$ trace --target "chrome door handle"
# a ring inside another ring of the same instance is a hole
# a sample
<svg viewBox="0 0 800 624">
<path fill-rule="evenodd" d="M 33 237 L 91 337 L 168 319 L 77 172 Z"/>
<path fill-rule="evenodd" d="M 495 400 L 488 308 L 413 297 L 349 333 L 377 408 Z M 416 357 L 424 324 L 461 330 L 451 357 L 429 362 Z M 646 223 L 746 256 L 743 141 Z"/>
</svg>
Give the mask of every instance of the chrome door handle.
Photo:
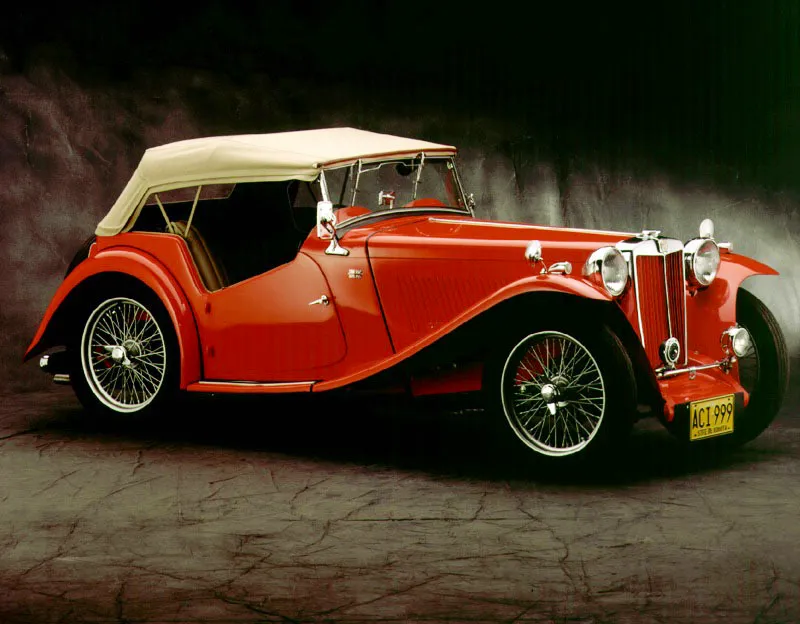
<svg viewBox="0 0 800 624">
<path fill-rule="evenodd" d="M 312 305 L 316 305 L 320 304 L 326 306 L 330 305 L 330 301 L 329 299 L 326 295 L 322 295 L 320 298 L 310 302 L 308 305 L 310 306 Z"/>
</svg>

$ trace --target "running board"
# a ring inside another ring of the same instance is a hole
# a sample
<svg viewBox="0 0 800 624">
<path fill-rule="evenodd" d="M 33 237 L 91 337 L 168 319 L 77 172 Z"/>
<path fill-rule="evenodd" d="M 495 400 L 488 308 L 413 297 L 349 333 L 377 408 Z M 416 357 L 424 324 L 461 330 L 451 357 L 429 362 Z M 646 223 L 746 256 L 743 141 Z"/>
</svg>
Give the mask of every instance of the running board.
<svg viewBox="0 0 800 624">
<path fill-rule="evenodd" d="M 211 393 L 254 394 L 290 393 L 303 392 L 310 392 L 315 381 L 266 383 L 258 382 L 214 381 L 202 381 L 190 384 L 185 388 L 188 392 Z"/>
</svg>

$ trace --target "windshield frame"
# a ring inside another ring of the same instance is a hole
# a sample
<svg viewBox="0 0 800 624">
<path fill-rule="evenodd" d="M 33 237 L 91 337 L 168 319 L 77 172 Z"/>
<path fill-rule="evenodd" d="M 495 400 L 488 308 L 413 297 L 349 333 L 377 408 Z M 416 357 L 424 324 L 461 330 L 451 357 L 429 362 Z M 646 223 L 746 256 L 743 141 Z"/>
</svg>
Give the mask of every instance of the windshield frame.
<svg viewBox="0 0 800 624">
<path fill-rule="evenodd" d="M 343 204 L 346 194 L 350 206 L 354 204 L 360 178 L 362 174 L 377 170 L 382 166 L 407 161 L 409 156 L 394 157 L 361 159 L 323 168 L 318 179 L 323 200 L 339 205 Z M 437 207 L 416 207 L 412 208 L 388 207 L 371 211 L 367 214 L 351 217 L 340 222 L 336 227 L 347 226 L 390 214 L 400 215 L 423 212 L 443 212 L 469 215 L 474 217 L 474 208 L 472 199 L 465 193 L 454 155 L 444 156 L 437 154 L 430 156 L 423 151 L 413 155 L 410 159 L 419 163 L 414 182 L 415 195 L 423 167 L 427 164 L 443 162 L 452 174 L 456 196 L 462 207 L 455 206 Z M 329 181 L 326 177 L 326 171 L 338 171 L 345 170 L 340 189 L 329 189 Z M 348 185 L 353 189 L 347 190 Z"/>
</svg>

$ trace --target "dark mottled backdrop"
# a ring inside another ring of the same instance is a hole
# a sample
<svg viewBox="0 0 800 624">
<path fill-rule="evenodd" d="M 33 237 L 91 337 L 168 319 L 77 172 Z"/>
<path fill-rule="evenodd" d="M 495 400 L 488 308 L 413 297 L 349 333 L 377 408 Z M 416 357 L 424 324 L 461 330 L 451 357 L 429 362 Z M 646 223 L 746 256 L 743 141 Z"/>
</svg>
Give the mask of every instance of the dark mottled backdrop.
<svg viewBox="0 0 800 624">
<path fill-rule="evenodd" d="M 755 278 L 746 284 L 774 309 L 795 355 L 800 347 L 800 214 L 800 159 L 800 6 L 790 2 L 590 3 L 521 9 L 494 3 L 479 12 L 464 3 L 261 3 L 243 10 L 222 2 L 197 5 L 174 17 L 137 3 L 90 8 L 73 4 L 20 6 L 0 24 L 0 357 L 0 388 L 18 390 L 40 387 L 45 381 L 32 364 L 20 367 L 19 360 L 72 254 L 114 200 L 145 148 L 169 141 L 205 135 L 347 125 L 459 145 L 466 184 L 477 196 L 480 215 L 559 225 L 636 230 L 647 226 L 687 240 L 705 216 L 716 220 L 718 237 L 781 271 L 781 278 Z"/>
</svg>

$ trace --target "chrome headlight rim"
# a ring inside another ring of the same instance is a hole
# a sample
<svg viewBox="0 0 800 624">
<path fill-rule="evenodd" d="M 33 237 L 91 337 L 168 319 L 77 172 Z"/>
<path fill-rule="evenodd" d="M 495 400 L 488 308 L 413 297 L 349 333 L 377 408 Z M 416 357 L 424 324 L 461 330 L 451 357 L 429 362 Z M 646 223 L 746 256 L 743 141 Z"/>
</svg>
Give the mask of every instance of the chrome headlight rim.
<svg viewBox="0 0 800 624">
<path fill-rule="evenodd" d="M 696 287 L 706 287 L 712 284 L 716 278 L 721 261 L 719 245 L 713 239 L 707 238 L 698 238 L 688 241 L 684 248 L 685 265 L 687 277 L 692 285 Z M 697 267 L 698 260 L 703 260 L 705 256 L 710 253 L 715 260 L 715 265 L 712 271 L 702 271 Z"/>
<path fill-rule="evenodd" d="M 619 250 L 611 246 L 597 248 L 588 258 L 583 269 L 583 275 L 596 284 L 603 287 L 608 293 L 615 297 L 621 296 L 625 291 L 628 285 L 630 277 L 627 261 Z M 613 280 L 610 271 L 616 270 L 619 272 Z"/>
<path fill-rule="evenodd" d="M 737 324 L 730 327 L 723 332 L 721 338 L 721 345 L 724 353 L 729 356 L 733 355 L 739 358 L 745 357 L 753 352 L 754 346 L 752 336 L 746 328 Z"/>
</svg>

